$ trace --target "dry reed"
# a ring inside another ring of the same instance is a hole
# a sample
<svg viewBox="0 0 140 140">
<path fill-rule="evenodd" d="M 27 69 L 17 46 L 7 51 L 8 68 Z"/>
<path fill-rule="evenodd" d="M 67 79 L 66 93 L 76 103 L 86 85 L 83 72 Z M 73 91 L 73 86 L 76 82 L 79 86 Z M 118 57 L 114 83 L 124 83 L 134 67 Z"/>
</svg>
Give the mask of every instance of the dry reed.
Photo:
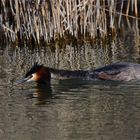
<svg viewBox="0 0 140 140">
<path fill-rule="evenodd" d="M 109 1 L 111 0 L 52 0 L 54 1 L 49 0 L 45 1 L 46 0 L 8 0 L 1 0 L 0 10 L 1 8 L 0 17 L 0 31 L 3 32 L 3 36 L 1 36 L 2 39 L 5 38 L 10 41 L 16 41 L 20 42 L 29 41 L 29 42 L 33 41 L 38 44 L 41 42 L 49 42 L 52 40 L 58 40 L 61 38 L 65 39 L 66 38 L 79 38 L 84 37 L 82 38 L 89 37 L 93 39 L 97 37 L 104 38 L 112 29 L 116 28 L 115 20 L 116 16 L 119 16 L 118 27 L 120 27 L 122 16 L 125 16 L 138 19 L 138 0 L 131 0 L 125 1 L 115 0 Z M 129 15 L 131 11 L 133 14 Z"/>
</svg>

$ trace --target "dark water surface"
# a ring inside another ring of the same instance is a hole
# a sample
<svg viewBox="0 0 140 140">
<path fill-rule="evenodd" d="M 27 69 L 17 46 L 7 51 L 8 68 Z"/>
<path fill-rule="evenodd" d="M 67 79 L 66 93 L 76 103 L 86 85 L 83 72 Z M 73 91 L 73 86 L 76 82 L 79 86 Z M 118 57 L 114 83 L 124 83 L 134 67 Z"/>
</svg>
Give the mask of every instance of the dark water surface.
<svg viewBox="0 0 140 140">
<path fill-rule="evenodd" d="M 99 81 L 83 81 L 75 79 L 67 80 L 52 80 L 51 87 L 38 87 L 35 83 L 31 83 L 20 85 L 14 85 L 14 82 L 22 77 L 26 72 L 36 61 L 45 65 L 57 68 L 72 69 L 89 69 L 93 68 L 114 62 L 123 61 L 140 62 L 138 43 L 130 37 L 123 42 L 119 40 L 112 42 L 109 46 L 93 45 L 84 45 L 77 48 L 70 45 L 67 45 L 65 49 L 58 49 L 58 47 L 52 51 L 50 49 L 42 48 L 35 49 L 27 47 L 21 48 L 9 45 L 5 46 L 0 46 L 0 140 L 140 140 L 140 81 L 123 83 Z"/>
</svg>

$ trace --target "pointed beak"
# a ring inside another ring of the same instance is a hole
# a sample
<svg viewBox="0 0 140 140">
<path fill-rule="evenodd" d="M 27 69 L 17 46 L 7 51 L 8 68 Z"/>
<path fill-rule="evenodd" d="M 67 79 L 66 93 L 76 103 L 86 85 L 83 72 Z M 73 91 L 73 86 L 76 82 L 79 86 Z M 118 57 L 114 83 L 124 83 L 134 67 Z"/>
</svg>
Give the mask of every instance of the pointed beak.
<svg viewBox="0 0 140 140">
<path fill-rule="evenodd" d="M 31 78 L 28 77 L 27 78 L 23 78 L 16 81 L 15 84 L 21 84 L 27 82 L 29 82 L 27 81 Z"/>
</svg>

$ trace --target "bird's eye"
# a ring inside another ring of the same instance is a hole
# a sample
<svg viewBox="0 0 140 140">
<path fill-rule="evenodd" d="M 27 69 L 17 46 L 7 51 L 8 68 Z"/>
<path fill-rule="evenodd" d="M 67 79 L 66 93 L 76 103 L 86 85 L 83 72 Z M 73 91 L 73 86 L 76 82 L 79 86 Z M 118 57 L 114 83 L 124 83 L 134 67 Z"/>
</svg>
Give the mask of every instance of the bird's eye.
<svg viewBox="0 0 140 140">
<path fill-rule="evenodd" d="M 29 78 L 32 78 L 33 76 L 34 75 L 30 75 Z"/>
<path fill-rule="evenodd" d="M 33 75 L 29 75 L 27 78 L 29 79 L 33 77 Z"/>
</svg>

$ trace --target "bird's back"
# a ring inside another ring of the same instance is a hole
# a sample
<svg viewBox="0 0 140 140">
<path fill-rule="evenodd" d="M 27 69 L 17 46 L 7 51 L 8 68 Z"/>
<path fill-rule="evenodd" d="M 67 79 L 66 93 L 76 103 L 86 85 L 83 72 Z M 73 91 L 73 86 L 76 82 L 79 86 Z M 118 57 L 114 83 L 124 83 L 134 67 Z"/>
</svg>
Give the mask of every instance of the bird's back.
<svg viewBox="0 0 140 140">
<path fill-rule="evenodd" d="M 124 81 L 128 81 L 136 79 L 140 79 L 140 64 L 131 63 L 123 62 L 119 62 L 121 63 L 116 63 L 109 65 L 99 68 L 95 69 L 96 70 L 91 71 L 89 76 L 92 78 L 95 78 L 96 76 L 96 79 L 109 80 L 115 80 Z"/>
</svg>

